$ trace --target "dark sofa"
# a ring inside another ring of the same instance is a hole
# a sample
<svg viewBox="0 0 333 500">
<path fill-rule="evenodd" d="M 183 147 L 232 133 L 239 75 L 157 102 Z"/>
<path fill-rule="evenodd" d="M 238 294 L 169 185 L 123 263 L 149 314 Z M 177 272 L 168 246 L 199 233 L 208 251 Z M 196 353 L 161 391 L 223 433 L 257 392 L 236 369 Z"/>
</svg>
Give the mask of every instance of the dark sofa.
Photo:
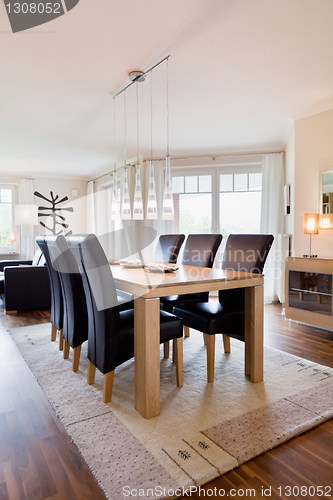
<svg viewBox="0 0 333 500">
<path fill-rule="evenodd" d="M 33 260 L 16 260 L 0 261 L 0 293 L 2 296 L 6 313 L 13 313 L 19 311 L 46 309 L 50 308 L 51 302 L 50 285 L 48 272 L 42 252 L 38 248 Z"/>
</svg>

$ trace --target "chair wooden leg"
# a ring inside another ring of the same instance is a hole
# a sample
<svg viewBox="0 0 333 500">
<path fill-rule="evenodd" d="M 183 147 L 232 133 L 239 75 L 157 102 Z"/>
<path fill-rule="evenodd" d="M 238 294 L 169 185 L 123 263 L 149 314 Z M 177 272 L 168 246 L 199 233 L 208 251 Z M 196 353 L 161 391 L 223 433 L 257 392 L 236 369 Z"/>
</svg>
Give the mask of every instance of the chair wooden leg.
<svg viewBox="0 0 333 500">
<path fill-rule="evenodd" d="M 104 403 L 108 403 L 111 401 L 113 384 L 114 376 L 114 370 L 105 374 L 104 373 L 103 390 L 103 401 Z"/>
<path fill-rule="evenodd" d="M 164 358 L 167 359 L 169 358 L 169 340 L 167 343 L 166 341 L 163 345 L 164 354 Z"/>
<path fill-rule="evenodd" d="M 205 345 L 207 345 L 207 334 L 203 333 L 203 340 Z"/>
<path fill-rule="evenodd" d="M 226 335 L 223 334 L 223 339 L 224 351 L 225 353 L 229 353 L 231 352 L 230 341 L 230 337 Z"/>
<path fill-rule="evenodd" d="M 72 369 L 74 373 L 75 372 L 78 371 L 80 358 L 81 349 L 81 345 L 76 347 L 75 347 L 73 351 Z"/>
<path fill-rule="evenodd" d="M 214 374 L 215 352 L 215 335 L 207 335 L 207 379 L 209 383 L 213 383 L 214 381 Z"/>
<path fill-rule="evenodd" d="M 176 370 L 176 374 L 177 384 L 178 388 L 183 386 L 183 338 L 178 338 L 173 340 L 173 345 L 175 346 Z"/>
<path fill-rule="evenodd" d="M 184 329 L 184 333 L 185 337 L 190 337 L 190 331 L 189 327 L 185 326 L 183 327 Z"/>
<path fill-rule="evenodd" d="M 59 330 L 59 350 L 62 351 L 63 349 L 63 329 Z"/>
<path fill-rule="evenodd" d="M 173 339 L 172 346 L 173 347 L 172 352 L 172 362 L 175 363 L 176 361 L 176 344 L 175 339 Z"/>
<path fill-rule="evenodd" d="M 51 340 L 52 342 L 56 340 L 57 329 L 52 323 L 51 325 Z"/>
<path fill-rule="evenodd" d="M 69 356 L 70 346 L 67 342 L 68 341 L 63 340 L 63 357 L 64 359 L 68 359 Z"/>
<path fill-rule="evenodd" d="M 87 378 L 87 383 L 90 385 L 94 384 L 95 378 L 96 367 L 93 363 L 92 364 L 88 358 Z"/>
</svg>

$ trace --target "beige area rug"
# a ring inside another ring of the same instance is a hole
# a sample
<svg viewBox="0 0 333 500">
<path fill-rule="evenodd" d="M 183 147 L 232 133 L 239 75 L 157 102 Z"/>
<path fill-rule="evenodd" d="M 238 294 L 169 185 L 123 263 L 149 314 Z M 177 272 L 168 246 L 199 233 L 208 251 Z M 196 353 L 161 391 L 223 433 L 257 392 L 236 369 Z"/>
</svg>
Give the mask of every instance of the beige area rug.
<svg viewBox="0 0 333 500">
<path fill-rule="evenodd" d="M 171 360 L 164 360 L 161 352 L 161 416 L 146 421 L 134 408 L 134 362 L 130 361 L 118 368 L 115 374 L 112 402 L 106 406 L 102 401 L 102 375 L 97 372 L 95 385 L 89 387 L 86 382 L 86 344 L 83 345 L 79 372 L 73 373 L 71 369 L 71 353 L 68 360 L 64 360 L 56 342 L 50 343 L 50 324 L 11 329 L 11 334 L 20 351 L 67 430 L 109 498 L 116 500 L 126 498 L 155 498 L 172 497 L 192 486 L 199 486 L 236 467 L 240 464 L 317 425 L 333 416 L 333 369 L 269 348 L 265 348 L 265 369 L 264 382 L 253 385 L 243 373 L 244 344 L 232 339 L 232 352 L 228 356 L 223 352 L 221 336 L 216 339 L 215 384 L 206 383 L 206 353 L 201 334 L 191 329 L 191 337 L 184 340 L 184 388 L 177 388 L 175 368 Z"/>
</svg>

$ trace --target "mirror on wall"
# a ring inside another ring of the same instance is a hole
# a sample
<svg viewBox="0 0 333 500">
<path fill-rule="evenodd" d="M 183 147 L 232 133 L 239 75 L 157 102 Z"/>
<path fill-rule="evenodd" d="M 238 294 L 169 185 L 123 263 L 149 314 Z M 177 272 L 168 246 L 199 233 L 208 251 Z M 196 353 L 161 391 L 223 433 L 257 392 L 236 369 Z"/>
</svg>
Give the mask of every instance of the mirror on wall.
<svg viewBox="0 0 333 500">
<path fill-rule="evenodd" d="M 333 168 L 329 169 L 318 171 L 318 209 L 319 213 L 324 214 L 333 214 Z"/>
</svg>

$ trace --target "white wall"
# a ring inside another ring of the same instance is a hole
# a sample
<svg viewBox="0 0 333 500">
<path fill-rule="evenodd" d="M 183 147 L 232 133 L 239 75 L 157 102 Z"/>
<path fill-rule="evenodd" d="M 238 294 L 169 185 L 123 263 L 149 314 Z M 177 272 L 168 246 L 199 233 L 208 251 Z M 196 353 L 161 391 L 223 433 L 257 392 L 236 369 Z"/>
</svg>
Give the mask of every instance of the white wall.
<svg viewBox="0 0 333 500">
<path fill-rule="evenodd" d="M 294 225 L 295 203 L 295 127 L 293 126 L 290 133 L 289 138 L 286 145 L 285 156 L 285 183 L 290 185 L 290 214 L 285 215 L 285 233 L 291 235 L 291 250 L 293 253 L 294 247 Z"/>
<path fill-rule="evenodd" d="M 296 121 L 289 138 L 286 150 L 286 181 L 292 185 L 291 215 L 286 217 L 286 232 L 293 234 L 293 250 L 297 257 L 309 252 L 309 236 L 303 234 L 303 221 L 304 213 L 318 212 L 318 170 L 333 168 L 333 109 Z M 333 257 L 333 230 L 319 230 L 319 235 L 312 235 L 312 253 L 316 254 L 321 257 Z"/>
</svg>

